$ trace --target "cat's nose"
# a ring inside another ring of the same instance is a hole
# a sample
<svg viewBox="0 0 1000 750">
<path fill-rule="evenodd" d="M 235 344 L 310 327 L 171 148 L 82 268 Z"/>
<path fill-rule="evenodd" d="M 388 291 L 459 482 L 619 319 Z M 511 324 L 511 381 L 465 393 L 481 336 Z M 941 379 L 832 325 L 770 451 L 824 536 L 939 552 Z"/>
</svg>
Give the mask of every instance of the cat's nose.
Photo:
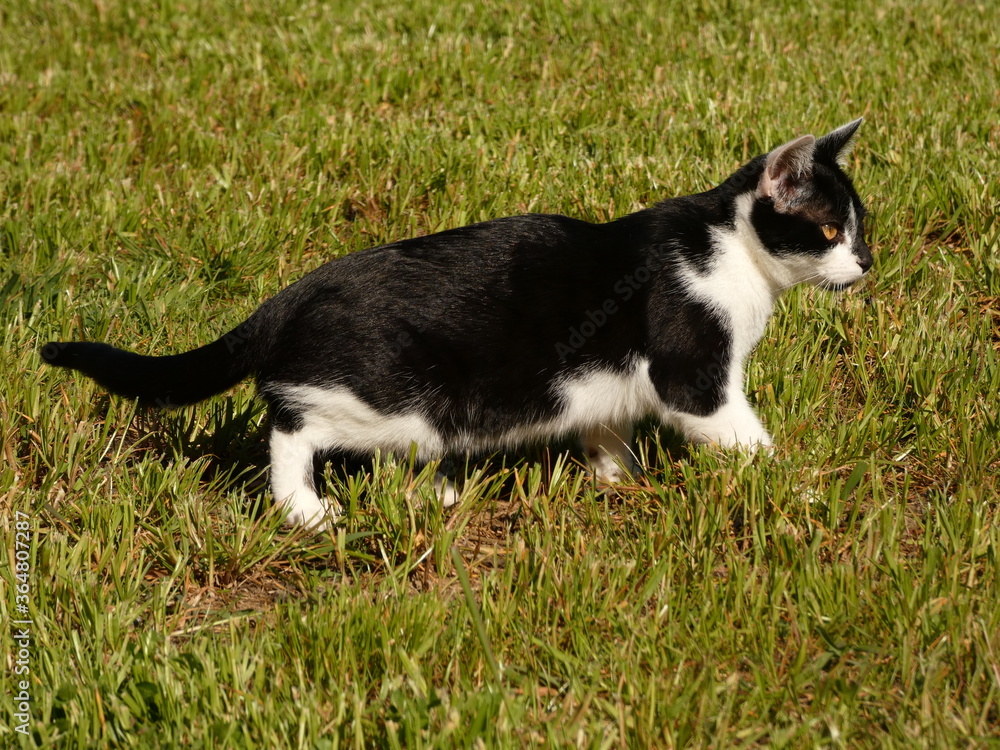
<svg viewBox="0 0 1000 750">
<path fill-rule="evenodd" d="M 853 249 L 858 263 L 863 273 L 867 273 L 873 264 L 873 258 L 869 248 L 866 243 L 861 243 Z"/>
</svg>

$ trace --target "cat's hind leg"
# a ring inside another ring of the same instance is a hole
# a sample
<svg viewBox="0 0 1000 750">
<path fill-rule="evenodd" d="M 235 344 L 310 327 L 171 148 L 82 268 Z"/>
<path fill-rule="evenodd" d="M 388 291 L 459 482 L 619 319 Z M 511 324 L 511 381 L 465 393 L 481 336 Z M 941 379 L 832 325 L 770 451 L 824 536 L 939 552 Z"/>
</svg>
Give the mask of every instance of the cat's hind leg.
<svg viewBox="0 0 1000 750">
<path fill-rule="evenodd" d="M 417 444 L 417 459 L 443 453 L 444 444 L 440 434 L 422 414 L 415 412 L 386 412 L 374 407 L 345 386 L 334 385 L 322 387 L 298 384 L 272 383 L 262 387 L 269 400 L 272 429 L 271 438 L 272 484 L 275 501 L 282 504 L 288 512 L 288 522 L 316 527 L 328 526 L 335 519 L 339 510 L 334 503 L 320 498 L 313 484 L 313 460 L 315 455 L 336 451 L 344 451 L 358 455 L 372 455 L 380 451 L 387 456 L 404 456 Z"/>
<path fill-rule="evenodd" d="M 622 481 L 628 473 L 634 470 L 635 464 L 632 451 L 633 429 L 631 425 L 620 425 L 614 426 L 598 425 L 581 434 L 581 441 L 586 457 L 598 480 L 613 483 Z"/>
<path fill-rule="evenodd" d="M 289 525 L 306 526 L 320 531 L 336 521 L 338 512 L 335 506 L 320 498 L 316 490 L 313 476 L 314 460 L 317 448 L 309 438 L 308 431 L 303 429 L 285 431 L 278 427 L 272 427 L 270 435 L 271 484 L 274 501 L 287 512 L 285 523 Z"/>
</svg>

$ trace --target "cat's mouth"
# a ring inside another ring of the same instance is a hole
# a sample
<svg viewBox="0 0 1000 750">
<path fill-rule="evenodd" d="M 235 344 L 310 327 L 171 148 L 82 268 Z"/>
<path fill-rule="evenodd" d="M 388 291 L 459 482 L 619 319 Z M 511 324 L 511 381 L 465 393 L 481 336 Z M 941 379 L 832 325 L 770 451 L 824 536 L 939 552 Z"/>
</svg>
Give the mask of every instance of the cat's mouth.
<svg viewBox="0 0 1000 750">
<path fill-rule="evenodd" d="M 827 291 L 836 292 L 844 291 L 853 286 L 858 280 L 847 282 L 836 282 L 823 280 L 816 285 L 822 289 Z"/>
<path fill-rule="evenodd" d="M 842 292 L 849 289 L 860 281 L 864 280 L 865 276 L 863 273 L 861 276 L 851 281 L 833 281 L 829 279 L 825 279 L 815 283 L 819 288 L 829 292 Z"/>
</svg>

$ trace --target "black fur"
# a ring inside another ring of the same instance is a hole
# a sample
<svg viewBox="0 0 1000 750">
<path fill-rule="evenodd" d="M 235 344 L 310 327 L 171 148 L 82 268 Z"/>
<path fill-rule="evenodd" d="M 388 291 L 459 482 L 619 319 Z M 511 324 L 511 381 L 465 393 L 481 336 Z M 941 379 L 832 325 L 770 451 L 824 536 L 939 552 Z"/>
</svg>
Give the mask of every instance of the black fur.
<svg viewBox="0 0 1000 750">
<path fill-rule="evenodd" d="M 48 364 L 80 371 L 92 378 L 112 393 L 137 399 L 144 404 L 165 408 L 195 403 L 229 388 L 252 373 L 252 360 L 247 349 L 231 347 L 227 340 L 235 334 L 231 332 L 219 340 L 185 353 L 161 357 L 145 356 L 125 351 L 102 343 L 80 342 L 46 344 L 40 354 Z"/>
</svg>

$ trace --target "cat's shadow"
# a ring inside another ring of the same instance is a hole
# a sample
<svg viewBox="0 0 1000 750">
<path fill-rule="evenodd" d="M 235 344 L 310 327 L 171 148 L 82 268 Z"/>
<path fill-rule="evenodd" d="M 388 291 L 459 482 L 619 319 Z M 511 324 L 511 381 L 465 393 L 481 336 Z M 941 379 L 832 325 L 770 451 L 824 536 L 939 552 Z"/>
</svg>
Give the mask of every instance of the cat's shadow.
<svg viewBox="0 0 1000 750">
<path fill-rule="evenodd" d="M 205 486 L 214 484 L 241 493 L 244 498 L 244 513 L 259 518 L 270 505 L 265 496 L 269 487 L 267 470 L 269 459 L 267 445 L 268 421 L 264 414 L 265 407 L 257 398 L 249 401 L 227 397 L 212 400 L 198 406 L 166 411 L 138 408 L 136 415 L 136 425 L 146 438 L 164 466 L 170 466 L 180 458 L 190 462 L 201 462 L 203 466 L 200 483 Z"/>
</svg>

